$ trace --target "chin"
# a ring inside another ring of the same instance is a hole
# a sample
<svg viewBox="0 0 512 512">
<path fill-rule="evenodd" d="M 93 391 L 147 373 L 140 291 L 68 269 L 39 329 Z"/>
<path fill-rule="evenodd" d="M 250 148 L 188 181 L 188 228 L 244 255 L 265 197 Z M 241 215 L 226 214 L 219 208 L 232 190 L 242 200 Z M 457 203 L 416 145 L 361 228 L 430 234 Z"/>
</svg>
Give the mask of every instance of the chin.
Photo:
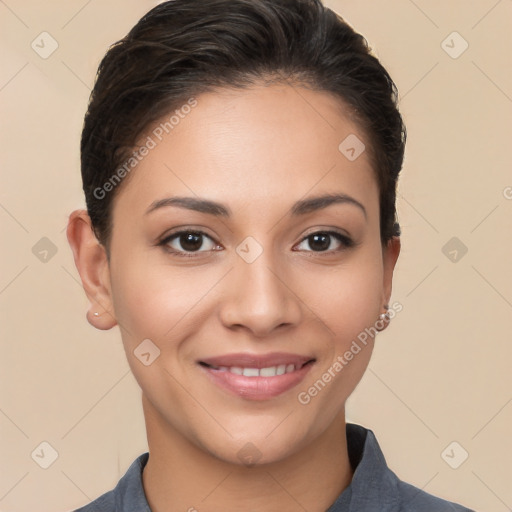
<svg viewBox="0 0 512 512">
<path fill-rule="evenodd" d="M 221 446 L 210 449 L 209 453 L 218 459 L 228 464 L 251 468 L 277 463 L 284 460 L 294 454 L 298 449 L 285 440 L 281 442 L 275 443 L 263 442 L 263 440 L 254 442 L 249 438 L 232 443 L 229 446 L 225 444 Z"/>
<path fill-rule="evenodd" d="M 243 467 L 254 467 L 277 463 L 295 455 L 310 443 L 314 441 L 315 436 L 307 425 L 289 421 L 288 425 L 281 424 L 285 415 L 278 419 L 273 418 L 271 429 L 259 419 L 252 418 L 252 422 L 244 422 L 244 428 L 238 429 L 239 434 L 235 439 L 228 434 L 212 437 L 205 437 L 201 445 L 202 450 L 225 462 Z"/>
</svg>

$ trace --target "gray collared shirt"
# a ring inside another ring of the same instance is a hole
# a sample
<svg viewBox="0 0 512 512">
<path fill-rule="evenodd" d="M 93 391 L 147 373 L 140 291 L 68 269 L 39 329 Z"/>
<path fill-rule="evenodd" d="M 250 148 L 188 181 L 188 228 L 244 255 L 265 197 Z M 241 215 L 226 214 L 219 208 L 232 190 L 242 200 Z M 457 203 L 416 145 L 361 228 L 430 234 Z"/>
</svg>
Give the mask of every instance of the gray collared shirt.
<svg viewBox="0 0 512 512">
<path fill-rule="evenodd" d="M 474 512 L 467 508 L 438 498 L 402 481 L 389 469 L 373 432 L 361 426 L 348 423 L 346 427 L 349 457 L 351 465 L 355 470 L 351 483 L 340 495 L 326 512 Z M 73 512 L 151 512 L 144 491 L 142 481 L 142 473 L 150 454 L 146 452 L 135 459 L 115 488 L 101 496 L 89 504 Z"/>
</svg>

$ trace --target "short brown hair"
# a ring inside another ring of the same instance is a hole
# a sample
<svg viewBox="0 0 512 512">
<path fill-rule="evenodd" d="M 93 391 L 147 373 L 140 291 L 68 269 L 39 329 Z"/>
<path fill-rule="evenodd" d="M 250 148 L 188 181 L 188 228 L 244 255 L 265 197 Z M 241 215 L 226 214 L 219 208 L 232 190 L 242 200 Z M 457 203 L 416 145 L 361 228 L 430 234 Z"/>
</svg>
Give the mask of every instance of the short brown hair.
<svg viewBox="0 0 512 512">
<path fill-rule="evenodd" d="M 112 45 L 100 63 L 84 122 L 81 143 L 81 171 L 87 207 L 97 239 L 108 249 L 112 226 L 111 217 L 112 201 L 120 187 L 109 187 L 109 193 L 97 194 L 131 153 L 138 138 L 152 123 L 199 94 L 221 88 L 245 88 L 262 81 L 291 81 L 318 90 L 332 93 L 344 101 L 370 141 L 370 153 L 379 187 L 381 239 L 383 243 L 400 234 L 396 216 L 396 186 L 404 155 L 406 130 L 397 106 L 398 94 L 395 84 L 377 58 L 373 55 L 364 37 L 354 31 L 339 15 L 322 5 L 321 0 L 170 0 L 159 5 L 147 13 L 124 38 Z"/>
</svg>

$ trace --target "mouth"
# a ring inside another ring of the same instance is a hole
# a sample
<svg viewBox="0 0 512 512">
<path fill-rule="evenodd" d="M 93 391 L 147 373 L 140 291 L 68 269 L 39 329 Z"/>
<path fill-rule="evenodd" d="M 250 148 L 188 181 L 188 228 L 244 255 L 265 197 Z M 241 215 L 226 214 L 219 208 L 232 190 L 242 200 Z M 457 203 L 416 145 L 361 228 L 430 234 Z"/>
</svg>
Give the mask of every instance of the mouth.
<svg viewBox="0 0 512 512">
<path fill-rule="evenodd" d="M 291 389 L 300 383 L 317 360 L 315 358 L 289 354 L 277 353 L 262 356 L 247 354 L 235 354 L 197 361 L 199 365 L 213 383 L 229 393 L 250 400 L 267 400 L 277 396 Z"/>
<path fill-rule="evenodd" d="M 307 364 L 311 363 L 315 360 L 310 360 L 300 366 L 292 363 L 260 368 L 233 366 L 230 367 L 226 366 L 221 366 L 209 365 L 201 361 L 200 364 L 215 371 L 224 372 L 230 372 L 237 375 L 242 375 L 246 377 L 273 377 L 290 373 L 299 370 Z"/>
</svg>

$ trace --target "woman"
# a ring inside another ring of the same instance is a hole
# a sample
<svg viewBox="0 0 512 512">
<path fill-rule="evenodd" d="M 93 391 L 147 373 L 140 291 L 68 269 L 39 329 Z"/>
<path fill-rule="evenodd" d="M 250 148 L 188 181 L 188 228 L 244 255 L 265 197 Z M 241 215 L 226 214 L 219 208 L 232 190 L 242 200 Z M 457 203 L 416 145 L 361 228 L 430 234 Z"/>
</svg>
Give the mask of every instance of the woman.
<svg viewBox="0 0 512 512">
<path fill-rule="evenodd" d="M 401 306 L 391 302 L 392 275 L 401 248 L 395 214 L 395 189 L 404 154 L 405 128 L 397 108 L 395 84 L 358 34 L 317 0 L 174 0 L 155 7 L 102 59 L 82 133 L 82 173 L 87 209 L 71 213 L 67 234 L 90 305 L 88 321 L 100 330 L 119 325 L 128 361 L 141 390 L 150 452 L 137 457 L 115 489 L 79 510 L 172 512 L 177 511 L 418 511 L 467 510 L 402 482 L 387 466 L 372 431 L 345 422 L 345 404 L 368 365 L 377 332 L 385 328 Z"/>
</svg>

